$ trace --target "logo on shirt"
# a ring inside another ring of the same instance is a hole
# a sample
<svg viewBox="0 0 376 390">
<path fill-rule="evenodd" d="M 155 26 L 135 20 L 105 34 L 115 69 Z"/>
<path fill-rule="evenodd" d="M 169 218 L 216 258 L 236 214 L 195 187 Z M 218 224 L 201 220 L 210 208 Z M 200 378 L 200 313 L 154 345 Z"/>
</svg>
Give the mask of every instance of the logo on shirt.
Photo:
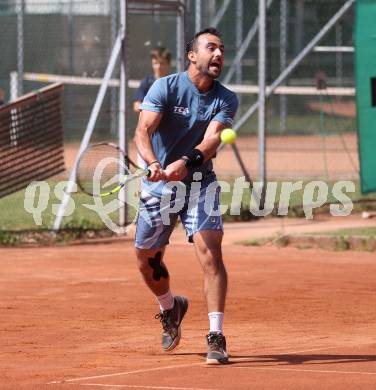
<svg viewBox="0 0 376 390">
<path fill-rule="evenodd" d="M 190 114 L 190 112 L 189 108 L 183 107 L 174 106 L 173 110 L 174 111 L 172 112 L 177 114 L 186 116 Z"/>
</svg>

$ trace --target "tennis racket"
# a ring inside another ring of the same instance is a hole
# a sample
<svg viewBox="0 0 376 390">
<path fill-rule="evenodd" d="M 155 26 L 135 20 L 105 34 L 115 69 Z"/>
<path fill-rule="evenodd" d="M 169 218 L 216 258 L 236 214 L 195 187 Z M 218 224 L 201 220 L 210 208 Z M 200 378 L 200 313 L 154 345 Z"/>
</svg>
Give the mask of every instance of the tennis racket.
<svg viewBox="0 0 376 390">
<path fill-rule="evenodd" d="M 143 169 L 136 165 L 116 144 L 103 142 L 90 145 L 80 156 L 77 169 L 76 181 L 80 189 L 85 193 L 91 196 L 104 198 L 117 193 L 131 181 L 143 177 L 148 177 L 151 173 L 149 169 Z"/>
</svg>

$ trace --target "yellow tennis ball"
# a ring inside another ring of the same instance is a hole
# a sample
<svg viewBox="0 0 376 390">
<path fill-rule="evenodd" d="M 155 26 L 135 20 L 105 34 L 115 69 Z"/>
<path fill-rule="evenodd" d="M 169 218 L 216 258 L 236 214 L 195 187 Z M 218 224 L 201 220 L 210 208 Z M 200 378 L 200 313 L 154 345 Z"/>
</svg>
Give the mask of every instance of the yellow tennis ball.
<svg viewBox="0 0 376 390">
<path fill-rule="evenodd" d="M 227 128 L 222 131 L 220 136 L 221 140 L 224 144 L 233 144 L 235 141 L 237 136 L 235 131 L 233 129 Z"/>
</svg>

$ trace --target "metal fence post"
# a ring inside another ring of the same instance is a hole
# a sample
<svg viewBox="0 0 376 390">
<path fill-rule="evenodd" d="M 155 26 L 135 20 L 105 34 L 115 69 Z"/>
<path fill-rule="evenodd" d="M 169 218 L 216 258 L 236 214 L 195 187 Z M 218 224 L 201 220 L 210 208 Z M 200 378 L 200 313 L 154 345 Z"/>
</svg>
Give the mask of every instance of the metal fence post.
<svg viewBox="0 0 376 390">
<path fill-rule="evenodd" d="M 266 0 L 259 0 L 259 32 L 258 73 L 259 95 L 258 99 L 259 105 L 258 109 L 259 153 L 259 181 L 261 181 L 263 186 L 261 200 L 260 209 L 263 208 L 265 187 L 266 183 L 266 153 L 265 120 L 265 105 L 266 83 Z"/>
<path fill-rule="evenodd" d="M 16 4 L 17 24 L 17 70 L 18 74 L 17 93 L 20 97 L 23 93 L 23 84 L 24 62 L 24 8 L 25 4 L 24 0 L 17 0 Z"/>
</svg>

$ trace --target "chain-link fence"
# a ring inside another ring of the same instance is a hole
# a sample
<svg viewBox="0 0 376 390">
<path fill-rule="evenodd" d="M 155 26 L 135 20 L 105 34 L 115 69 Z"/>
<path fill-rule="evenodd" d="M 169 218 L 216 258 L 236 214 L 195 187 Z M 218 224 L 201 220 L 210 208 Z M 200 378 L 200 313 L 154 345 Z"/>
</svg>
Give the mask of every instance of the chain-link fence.
<svg viewBox="0 0 376 390">
<path fill-rule="evenodd" d="M 272 179 L 317 179 L 333 180 L 358 178 L 358 166 L 356 128 L 356 119 L 353 58 L 354 54 L 352 35 L 355 8 L 351 8 L 330 28 L 328 32 L 296 66 L 267 101 L 266 114 L 266 145 L 267 178 Z M 268 0 L 267 5 L 267 65 L 266 84 L 271 85 L 322 30 L 346 2 L 336 1 Z M 227 11 L 218 26 L 223 34 L 226 46 L 227 63 L 231 64 L 232 59 L 241 51 L 245 42 L 249 43 L 239 66 L 232 67 L 231 78 L 227 77 L 228 67 L 224 72 L 225 81 L 232 84 L 242 84 L 250 90 L 258 84 L 258 36 L 255 24 L 258 13 L 258 0 L 243 2 L 230 1 Z M 258 132 L 258 120 L 257 111 L 240 127 L 239 132 L 243 137 L 237 142 L 244 161 L 252 176 L 257 178 L 258 152 L 257 136 Z M 257 87 L 250 93 L 238 93 L 241 103 L 238 114 L 238 120 L 257 100 Z M 221 171 L 231 174 L 231 167 L 238 167 L 233 156 L 230 164 L 222 164 L 219 158 L 216 162 Z M 206 3 L 203 20 L 211 19 L 210 2 Z M 233 152 L 227 151 L 230 158 Z M 236 174 L 241 172 L 239 168 Z"/>
<path fill-rule="evenodd" d="M 352 37 L 354 11 L 351 7 L 294 69 L 267 101 L 267 177 L 275 179 L 300 179 L 319 178 L 329 180 L 358 178 L 358 161 L 356 143 L 356 120 L 354 92 L 353 46 Z M 0 87 L 5 93 L 5 100 L 10 99 L 10 73 L 22 69 L 24 73 L 47 74 L 99 78 L 103 76 L 119 27 L 119 0 L 0 0 Z M 240 104 L 237 120 L 241 118 L 257 100 L 258 50 L 258 0 L 186 0 L 186 38 L 190 37 L 200 28 L 215 26 L 222 32 L 227 60 L 220 80 L 238 92 Z M 343 5 L 344 0 L 267 0 L 267 84 L 271 85 L 323 28 Z M 127 46 L 127 60 L 128 78 L 137 81 L 151 73 L 149 52 L 152 47 L 164 46 L 171 50 L 173 58 L 172 71 L 176 70 L 176 15 L 160 13 L 156 7 L 150 13 L 130 14 L 127 20 L 128 41 Z M 69 83 L 65 85 L 63 104 L 66 165 L 71 167 L 87 124 L 99 87 Z M 110 87 L 99 115 L 93 135 L 93 140 L 113 140 L 117 138 L 118 116 L 118 87 Z M 239 129 L 238 146 L 245 165 L 253 177 L 257 179 L 257 110 Z M 233 177 L 242 173 L 229 147 L 219 153 L 215 165 L 222 177 Z M 127 116 L 127 131 L 131 137 L 138 117 L 132 109 L 132 98 L 137 82 L 131 82 L 128 89 Z M 24 77 L 20 82 L 24 93 L 45 86 L 44 82 Z M 119 79 L 118 67 L 112 77 Z M 44 227 L 51 227 L 52 216 Z M 0 201 L 7 207 L 5 198 Z"/>
</svg>

